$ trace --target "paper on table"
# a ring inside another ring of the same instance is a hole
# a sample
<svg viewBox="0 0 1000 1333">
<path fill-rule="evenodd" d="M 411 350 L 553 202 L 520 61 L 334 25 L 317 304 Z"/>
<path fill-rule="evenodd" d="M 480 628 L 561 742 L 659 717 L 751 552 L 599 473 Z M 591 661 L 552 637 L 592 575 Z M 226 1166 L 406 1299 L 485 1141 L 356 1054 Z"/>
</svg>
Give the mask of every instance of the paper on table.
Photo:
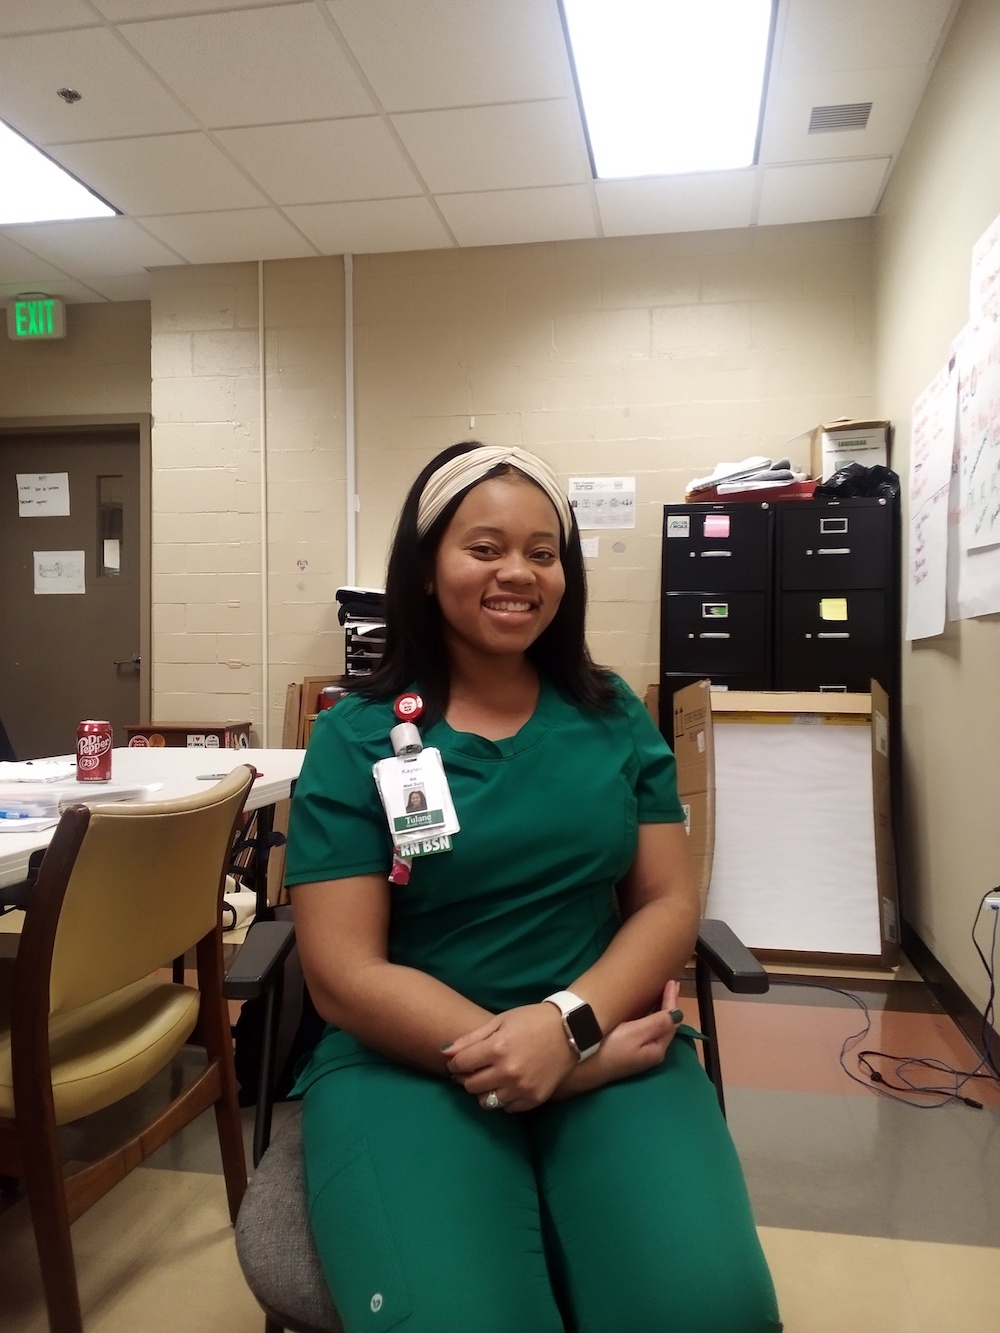
<svg viewBox="0 0 1000 1333">
<path fill-rule="evenodd" d="M 164 783 L 134 784 L 93 784 L 72 782 L 48 783 L 43 786 L 29 788 L 21 783 L 0 783 L 0 809 L 29 812 L 33 815 L 58 815 L 62 810 L 77 804 L 90 805 L 121 801 L 142 799 L 162 789 Z"/>
<path fill-rule="evenodd" d="M 0 761 L 0 781 L 23 783 L 48 783 L 65 780 L 74 776 L 76 769 L 75 760 L 43 759 L 28 761 Z"/>
<path fill-rule="evenodd" d="M 58 818 L 54 816 L 45 816 L 33 817 L 29 816 L 24 818 L 6 818 L 0 817 L 0 833 L 25 834 L 39 831 L 53 827 L 58 823 Z"/>
</svg>

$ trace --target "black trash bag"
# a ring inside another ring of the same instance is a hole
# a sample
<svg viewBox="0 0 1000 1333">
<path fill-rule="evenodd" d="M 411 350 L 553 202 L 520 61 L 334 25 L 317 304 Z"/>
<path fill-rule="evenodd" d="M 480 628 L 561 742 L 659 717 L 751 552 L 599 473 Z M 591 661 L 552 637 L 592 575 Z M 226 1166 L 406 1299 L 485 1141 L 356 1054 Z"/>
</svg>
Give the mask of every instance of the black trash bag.
<svg viewBox="0 0 1000 1333">
<path fill-rule="evenodd" d="M 815 487 L 814 497 L 818 499 L 856 498 L 881 498 L 894 501 L 900 494 L 900 481 L 898 475 L 890 469 L 881 465 L 867 467 L 855 462 L 847 465 Z"/>
</svg>

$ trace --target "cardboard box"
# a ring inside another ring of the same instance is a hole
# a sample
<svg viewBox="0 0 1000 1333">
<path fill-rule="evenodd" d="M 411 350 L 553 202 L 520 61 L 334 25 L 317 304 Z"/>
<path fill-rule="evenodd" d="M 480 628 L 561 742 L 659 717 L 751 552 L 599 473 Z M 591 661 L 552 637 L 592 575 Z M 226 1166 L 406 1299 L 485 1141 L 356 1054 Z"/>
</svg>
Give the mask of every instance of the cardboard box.
<svg viewBox="0 0 1000 1333">
<path fill-rule="evenodd" d="M 715 783 L 712 720 L 712 693 L 708 680 L 702 680 L 676 692 L 673 697 L 673 745 L 677 766 L 678 795 L 685 812 L 685 821 L 701 904 L 702 916 L 706 914 L 711 881 L 715 839 Z"/>
<path fill-rule="evenodd" d="M 810 478 L 827 479 L 841 468 L 852 462 L 857 462 L 866 467 L 878 465 L 888 466 L 889 433 L 890 423 L 886 421 L 865 421 L 844 418 L 824 423 L 794 438 L 787 446 L 793 464 L 802 467 L 808 464 Z"/>
<path fill-rule="evenodd" d="M 888 698 L 873 680 L 871 694 L 712 691 L 704 680 L 675 693 L 673 715 L 679 791 L 690 820 L 691 847 L 700 879 L 705 914 L 726 920 L 749 948 L 764 959 L 892 967 L 899 959 L 898 902 L 890 807 Z"/>
<path fill-rule="evenodd" d="M 204 722 L 156 723 L 126 726 L 127 746 L 158 748 L 169 747 L 245 749 L 251 747 L 251 724 L 247 722 L 208 723 Z"/>
</svg>

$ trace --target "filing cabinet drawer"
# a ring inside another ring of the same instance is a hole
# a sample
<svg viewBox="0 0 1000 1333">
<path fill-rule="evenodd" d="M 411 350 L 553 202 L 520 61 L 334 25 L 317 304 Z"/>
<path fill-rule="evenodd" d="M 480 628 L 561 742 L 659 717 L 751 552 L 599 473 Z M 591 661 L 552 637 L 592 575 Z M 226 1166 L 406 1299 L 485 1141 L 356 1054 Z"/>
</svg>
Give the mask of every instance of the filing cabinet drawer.
<svg viewBox="0 0 1000 1333">
<path fill-rule="evenodd" d="M 661 670 L 666 673 L 692 673 L 701 678 L 727 674 L 766 673 L 769 667 L 768 654 L 769 632 L 767 598 L 765 592 L 740 592 L 726 596 L 687 592 L 669 592 L 662 601 Z"/>
<path fill-rule="evenodd" d="M 885 592 L 870 590 L 847 590 L 841 596 L 818 591 L 782 593 L 779 605 L 778 658 L 784 678 L 798 672 L 815 676 L 850 674 L 871 676 L 873 663 L 883 663 L 887 649 L 887 601 Z"/>
<path fill-rule="evenodd" d="M 781 587 L 787 590 L 808 589 L 883 588 L 889 577 L 890 539 L 890 513 L 887 506 L 876 500 L 860 500 L 827 505 L 815 504 L 783 509 L 778 512 L 778 550 Z"/>
<path fill-rule="evenodd" d="M 770 510 L 760 506 L 747 504 L 730 506 L 696 505 L 665 506 L 663 537 L 663 591 L 720 591 L 763 590 L 768 586 L 770 563 Z"/>
</svg>

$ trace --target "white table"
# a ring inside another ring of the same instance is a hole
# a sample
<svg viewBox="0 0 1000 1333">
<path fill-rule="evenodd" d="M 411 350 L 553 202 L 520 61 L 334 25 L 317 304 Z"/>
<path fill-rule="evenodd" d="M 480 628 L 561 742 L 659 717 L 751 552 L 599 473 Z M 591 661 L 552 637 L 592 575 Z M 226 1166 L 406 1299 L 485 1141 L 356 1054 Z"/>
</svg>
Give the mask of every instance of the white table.
<svg viewBox="0 0 1000 1333">
<path fill-rule="evenodd" d="M 137 784 L 162 783 L 161 789 L 149 795 L 148 800 L 157 801 L 203 790 L 212 783 L 198 780 L 203 775 L 226 774 L 239 764 L 251 764 L 263 775 L 254 781 L 245 806 L 246 811 L 264 809 L 289 796 L 302 764 L 305 751 L 293 749 L 222 749 L 171 747 L 130 747 L 113 749 L 112 783 Z M 31 854 L 49 844 L 54 828 L 30 833 L 0 833 L 0 886 L 18 882 L 26 877 Z M 79 784 L 88 787 L 87 797 L 92 799 L 96 784 Z M 50 784 L 63 790 L 66 784 Z M 26 797 L 30 794 L 30 788 L 25 787 Z M 59 756 L 71 760 L 74 756 Z"/>
</svg>

